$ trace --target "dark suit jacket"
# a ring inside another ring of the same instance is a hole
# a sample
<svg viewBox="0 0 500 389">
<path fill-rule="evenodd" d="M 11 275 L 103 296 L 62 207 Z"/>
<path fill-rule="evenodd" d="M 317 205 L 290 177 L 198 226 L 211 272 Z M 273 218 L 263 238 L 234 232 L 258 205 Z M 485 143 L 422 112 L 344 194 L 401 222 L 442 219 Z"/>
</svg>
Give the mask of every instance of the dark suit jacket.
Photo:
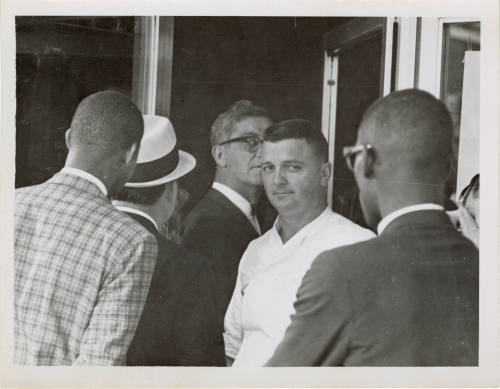
<svg viewBox="0 0 500 389">
<path fill-rule="evenodd" d="M 420 211 L 403 215 L 391 222 L 380 236 L 371 240 L 339 248 L 323 253 L 314 261 L 299 290 L 292 322 L 268 365 L 274 366 L 475 366 L 478 362 L 478 251 L 472 243 L 456 231 L 445 213 L 440 211 Z"/>
<path fill-rule="evenodd" d="M 218 314 L 215 292 L 215 281 L 213 272 L 206 260 L 161 236 L 149 220 L 135 214 L 128 214 L 154 234 L 158 241 L 158 258 L 144 309 L 134 337 L 128 351 L 127 365 L 190 366 L 225 366 L 224 346 L 222 338 L 223 318 Z"/>
<path fill-rule="evenodd" d="M 217 190 L 211 188 L 205 196 L 193 209 L 185 219 L 185 230 L 182 240 L 182 244 L 189 249 L 202 255 L 210 260 L 216 273 L 218 300 L 220 304 L 220 312 L 223 317 L 233 293 L 237 276 L 239 261 L 249 242 L 258 237 L 258 233 L 248 219 L 233 203 Z"/>
</svg>

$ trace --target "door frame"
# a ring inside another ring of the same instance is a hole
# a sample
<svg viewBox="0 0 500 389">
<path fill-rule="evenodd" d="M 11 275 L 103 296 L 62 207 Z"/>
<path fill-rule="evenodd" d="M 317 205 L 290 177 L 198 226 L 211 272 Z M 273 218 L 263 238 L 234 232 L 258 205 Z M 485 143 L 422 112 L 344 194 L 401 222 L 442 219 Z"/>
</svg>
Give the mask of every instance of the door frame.
<svg viewBox="0 0 500 389">
<path fill-rule="evenodd" d="M 138 16 L 136 20 L 136 29 L 139 33 L 136 37 L 134 44 L 134 53 L 132 98 L 143 114 L 156 114 L 168 116 L 170 112 L 172 77 L 174 17 L 158 16 Z"/>
<path fill-rule="evenodd" d="M 442 77 L 443 45 L 443 39 L 444 25 L 451 23 L 481 22 L 481 18 L 477 17 L 423 17 L 418 20 L 420 27 L 420 33 L 417 38 L 421 42 L 419 45 L 419 53 L 425 53 L 425 55 L 419 55 L 418 68 L 415 75 L 415 87 L 426 91 L 434 95 L 437 99 L 441 99 Z"/>
<path fill-rule="evenodd" d="M 368 18 L 356 18 L 324 34 L 324 67 L 323 90 L 322 123 L 322 131 L 328 143 L 329 149 L 328 161 L 333 165 L 335 154 L 335 140 L 338 82 L 338 60 L 340 51 L 361 41 L 376 32 L 382 31 L 381 76 L 379 96 L 384 96 L 390 93 L 391 89 L 393 56 L 394 26 L 396 18 L 392 17 L 372 17 Z M 333 207 L 333 168 L 328 184 L 327 202 L 329 206 Z"/>
</svg>

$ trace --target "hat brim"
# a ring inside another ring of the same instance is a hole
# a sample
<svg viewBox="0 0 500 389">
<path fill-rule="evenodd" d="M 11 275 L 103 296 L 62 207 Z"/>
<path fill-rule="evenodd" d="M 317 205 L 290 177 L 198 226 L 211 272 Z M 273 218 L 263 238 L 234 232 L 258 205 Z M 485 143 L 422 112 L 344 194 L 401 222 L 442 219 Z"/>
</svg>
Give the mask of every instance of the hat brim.
<svg viewBox="0 0 500 389">
<path fill-rule="evenodd" d="M 165 176 L 161 178 L 151 181 L 145 182 L 141 182 L 127 183 L 123 186 L 128 187 L 151 187 L 160 185 L 176 180 L 190 172 L 196 165 L 196 161 L 194 157 L 190 154 L 182 150 L 179 150 L 179 161 L 177 166 L 172 172 Z"/>
</svg>

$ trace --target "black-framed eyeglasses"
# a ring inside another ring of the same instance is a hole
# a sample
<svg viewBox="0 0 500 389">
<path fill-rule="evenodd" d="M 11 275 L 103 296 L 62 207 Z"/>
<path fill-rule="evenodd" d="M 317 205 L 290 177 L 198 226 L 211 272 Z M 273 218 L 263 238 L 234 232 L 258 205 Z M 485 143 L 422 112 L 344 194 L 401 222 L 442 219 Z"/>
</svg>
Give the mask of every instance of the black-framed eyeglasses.
<svg viewBox="0 0 500 389">
<path fill-rule="evenodd" d="M 354 167 L 356 155 L 361 152 L 365 149 L 369 150 L 373 149 L 372 145 L 368 144 L 361 144 L 363 145 L 359 145 L 347 146 L 343 148 L 343 156 L 349 169 L 352 171 Z"/>
<path fill-rule="evenodd" d="M 241 142 L 245 143 L 246 147 L 249 152 L 255 152 L 259 149 L 263 142 L 263 140 L 261 137 L 254 135 L 247 135 L 226 140 L 220 143 L 219 144 L 219 145 L 223 145 L 235 142 Z"/>
<path fill-rule="evenodd" d="M 476 191 L 476 187 L 479 186 L 479 174 L 476 174 L 471 180 L 469 184 L 464 188 L 460 194 L 458 199 L 460 203 L 464 206 L 466 205 L 467 200 L 471 193 L 472 193 Z"/>
</svg>

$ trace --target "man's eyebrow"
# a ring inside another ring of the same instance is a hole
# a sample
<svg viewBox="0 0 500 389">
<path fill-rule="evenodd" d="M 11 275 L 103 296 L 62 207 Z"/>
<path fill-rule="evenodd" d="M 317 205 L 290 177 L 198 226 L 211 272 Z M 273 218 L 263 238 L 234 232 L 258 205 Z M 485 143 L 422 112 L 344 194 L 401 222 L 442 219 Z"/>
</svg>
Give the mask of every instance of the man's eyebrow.
<svg viewBox="0 0 500 389">
<path fill-rule="evenodd" d="M 280 163 L 285 164 L 289 164 L 291 163 L 304 165 L 305 163 L 304 161 L 295 159 L 290 159 L 292 160 L 285 160 Z"/>
</svg>

